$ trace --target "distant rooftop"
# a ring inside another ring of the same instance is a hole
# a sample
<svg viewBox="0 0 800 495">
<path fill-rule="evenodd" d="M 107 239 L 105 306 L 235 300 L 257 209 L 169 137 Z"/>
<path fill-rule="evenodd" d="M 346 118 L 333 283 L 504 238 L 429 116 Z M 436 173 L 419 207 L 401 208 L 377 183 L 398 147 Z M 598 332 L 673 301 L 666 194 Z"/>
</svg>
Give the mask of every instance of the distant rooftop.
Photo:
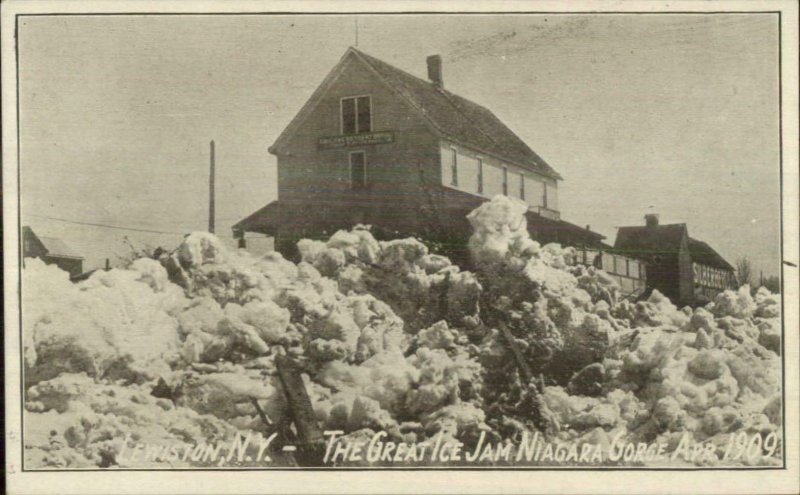
<svg viewBox="0 0 800 495">
<path fill-rule="evenodd" d="M 685 223 L 648 226 L 619 227 L 615 244 L 615 248 L 632 256 L 643 255 L 674 254 L 678 252 L 684 233 L 688 231 Z M 687 236 L 688 248 L 693 261 L 709 266 L 733 271 L 734 267 L 705 242 Z"/>
<path fill-rule="evenodd" d="M 84 259 L 84 257 L 78 254 L 68 246 L 65 242 L 58 238 L 46 236 L 40 236 L 33 231 L 29 226 L 24 226 L 22 231 L 27 231 L 42 243 L 47 253 L 47 256 L 63 258 Z"/>
</svg>

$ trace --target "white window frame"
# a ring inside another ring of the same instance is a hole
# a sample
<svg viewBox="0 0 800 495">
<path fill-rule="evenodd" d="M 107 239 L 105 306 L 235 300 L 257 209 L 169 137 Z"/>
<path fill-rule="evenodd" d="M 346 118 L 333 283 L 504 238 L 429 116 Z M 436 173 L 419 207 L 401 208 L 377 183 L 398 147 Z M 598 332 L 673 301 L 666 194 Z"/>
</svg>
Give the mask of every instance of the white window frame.
<svg viewBox="0 0 800 495">
<path fill-rule="evenodd" d="M 355 154 L 362 154 L 364 158 L 363 181 L 363 188 L 360 189 L 366 189 L 367 185 L 367 165 L 366 152 L 363 150 L 353 150 L 348 153 L 349 180 L 350 184 L 350 189 L 355 191 L 353 178 L 352 157 Z"/>
<path fill-rule="evenodd" d="M 358 130 L 359 126 L 358 117 L 358 98 L 363 98 L 365 97 L 369 99 L 370 130 L 366 132 L 370 134 L 373 130 L 373 117 L 371 95 L 365 94 L 360 95 L 340 97 L 339 115 L 340 117 L 340 134 L 345 136 L 344 130 L 343 107 L 343 101 L 347 99 L 355 99 L 355 135 L 359 134 Z"/>
</svg>

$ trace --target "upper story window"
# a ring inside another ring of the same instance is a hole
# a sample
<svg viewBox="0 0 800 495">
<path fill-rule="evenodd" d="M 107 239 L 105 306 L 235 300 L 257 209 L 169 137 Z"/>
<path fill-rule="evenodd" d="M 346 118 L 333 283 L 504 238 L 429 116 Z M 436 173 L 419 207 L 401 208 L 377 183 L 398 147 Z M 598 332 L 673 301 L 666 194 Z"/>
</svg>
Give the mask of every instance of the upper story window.
<svg viewBox="0 0 800 495">
<path fill-rule="evenodd" d="M 525 200 L 525 177 L 523 173 L 519 173 L 519 192 L 520 198 L 521 200 Z"/>
<path fill-rule="evenodd" d="M 504 195 L 508 195 L 508 170 L 505 166 L 503 169 L 502 186 L 502 192 Z"/>
<path fill-rule="evenodd" d="M 350 160 L 350 178 L 351 188 L 355 190 L 360 190 L 365 188 L 367 183 L 366 168 L 366 159 L 364 151 L 358 151 L 356 152 L 351 152 L 349 156 Z"/>
<path fill-rule="evenodd" d="M 483 163 L 482 159 L 478 158 L 477 163 L 477 193 L 482 194 L 484 190 L 483 181 Z"/>
<path fill-rule="evenodd" d="M 451 185 L 458 186 L 458 162 L 457 157 L 458 155 L 456 149 L 451 149 Z"/>
<path fill-rule="evenodd" d="M 371 97 L 367 96 L 360 96 L 358 97 L 349 97 L 341 99 L 341 120 L 342 134 L 353 134 L 368 133 L 372 131 L 371 122 Z"/>
</svg>

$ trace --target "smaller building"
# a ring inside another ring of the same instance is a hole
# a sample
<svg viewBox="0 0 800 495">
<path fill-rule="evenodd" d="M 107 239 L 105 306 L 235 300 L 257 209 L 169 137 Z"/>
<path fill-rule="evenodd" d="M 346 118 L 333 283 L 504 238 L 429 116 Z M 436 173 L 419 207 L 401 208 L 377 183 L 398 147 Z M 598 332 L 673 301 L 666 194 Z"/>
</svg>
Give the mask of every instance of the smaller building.
<svg viewBox="0 0 800 495">
<path fill-rule="evenodd" d="M 66 271 L 73 277 L 80 275 L 83 270 L 83 264 L 84 258 L 71 250 L 64 242 L 59 239 L 51 237 L 39 236 L 28 226 L 24 226 L 22 230 L 23 252 L 23 258 L 39 258 L 48 264 L 53 264 Z"/>
<path fill-rule="evenodd" d="M 615 252 L 647 262 L 647 288 L 658 290 L 679 305 L 697 305 L 707 302 L 720 292 L 735 287 L 735 275 L 733 266 L 706 243 L 690 237 L 685 223 L 660 225 L 658 215 L 649 214 L 645 216 L 645 226 L 619 227 L 614 248 Z"/>
</svg>

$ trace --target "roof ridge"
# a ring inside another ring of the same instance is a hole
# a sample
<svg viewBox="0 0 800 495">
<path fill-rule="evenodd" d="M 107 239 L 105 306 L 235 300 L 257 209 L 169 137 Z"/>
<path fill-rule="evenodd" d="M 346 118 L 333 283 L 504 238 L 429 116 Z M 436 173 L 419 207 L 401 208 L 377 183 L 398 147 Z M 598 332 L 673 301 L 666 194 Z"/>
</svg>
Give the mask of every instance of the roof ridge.
<svg viewBox="0 0 800 495">
<path fill-rule="evenodd" d="M 390 64 L 364 52 L 363 51 L 351 46 L 350 49 L 355 52 L 363 56 L 369 60 L 366 61 L 370 62 L 375 61 L 379 63 L 387 66 L 405 75 L 413 78 L 419 81 L 430 85 L 434 87 L 436 86 L 430 81 L 422 78 L 404 70 L 400 68 Z"/>
<path fill-rule="evenodd" d="M 389 67 L 405 75 L 415 79 L 420 82 L 424 83 L 441 92 L 447 97 L 461 99 L 469 103 L 477 106 L 491 113 L 491 110 L 487 107 L 462 96 L 447 89 L 441 86 L 437 86 L 431 81 L 415 75 L 405 70 L 388 63 L 353 47 L 349 47 L 354 51 L 361 55 L 365 56 L 367 58 Z"/>
<path fill-rule="evenodd" d="M 469 116 L 465 114 L 463 110 L 453 101 L 454 97 L 463 99 L 474 105 L 480 106 L 480 105 L 448 91 L 440 87 L 435 87 L 436 90 L 440 91 L 457 112 L 469 120 Z M 499 143 L 489 134 L 482 129 L 480 125 L 473 123 L 473 125 L 478 131 L 489 139 L 495 146 L 499 146 Z M 480 107 L 488 112 L 493 113 L 488 108 Z"/>
<path fill-rule="evenodd" d="M 680 223 L 665 224 L 661 224 L 654 226 L 641 225 L 623 226 L 617 227 L 617 229 L 640 229 L 638 228 L 645 229 L 650 229 L 664 227 L 686 227 L 685 221 Z"/>
<path fill-rule="evenodd" d="M 457 104 L 452 101 L 455 99 L 461 99 L 486 111 L 494 115 L 490 109 L 482 105 L 450 91 L 442 86 L 438 86 L 432 82 L 417 76 L 398 67 L 392 65 L 362 51 L 354 47 L 351 47 L 353 50 L 369 59 L 371 59 L 387 66 L 405 75 L 413 78 L 432 87 L 435 90 L 439 92 L 445 97 L 455 110 L 468 119 L 469 117 L 459 108 Z M 478 125 L 474 125 L 474 127 L 496 145 L 500 146 L 495 139 L 487 133 Z M 447 134 L 446 132 L 442 130 L 443 133 Z"/>
<path fill-rule="evenodd" d="M 445 138 L 487 154 L 542 175 L 557 179 L 562 179 L 561 175 L 557 172 L 487 107 L 446 89 L 351 46 L 346 53 L 354 53 L 383 78 L 385 82 L 401 94 L 414 107 L 421 112 L 426 121 Z M 424 90 L 439 94 L 446 101 L 450 108 L 460 116 L 463 124 L 488 142 L 482 144 L 474 142 L 444 128 L 432 116 L 429 109 L 425 108 L 424 103 L 419 102 L 413 84 L 420 84 Z M 504 144 L 494 136 L 469 113 L 471 109 L 480 113 L 492 121 L 492 125 L 500 127 L 511 141 Z M 404 82 L 401 78 L 407 78 L 409 82 Z"/>
</svg>

